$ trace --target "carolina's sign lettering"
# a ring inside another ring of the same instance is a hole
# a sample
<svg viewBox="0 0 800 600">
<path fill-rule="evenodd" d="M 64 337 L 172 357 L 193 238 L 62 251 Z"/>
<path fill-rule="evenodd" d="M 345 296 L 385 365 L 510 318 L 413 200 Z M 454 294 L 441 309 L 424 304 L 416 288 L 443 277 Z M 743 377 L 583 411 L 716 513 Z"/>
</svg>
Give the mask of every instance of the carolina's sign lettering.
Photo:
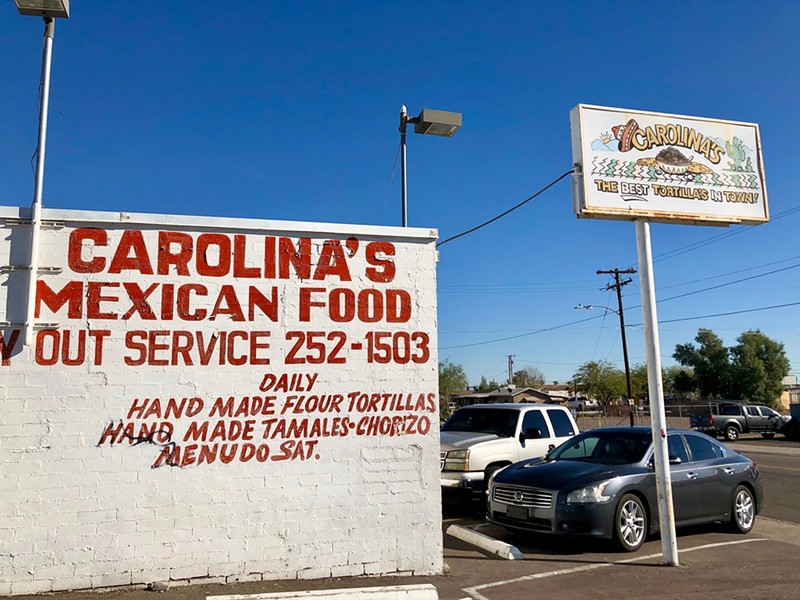
<svg viewBox="0 0 800 600">
<path fill-rule="evenodd" d="M 118 419 L 101 425 L 97 446 L 154 446 L 153 467 L 318 460 L 325 451 L 325 439 L 428 434 L 434 429 L 438 395 L 429 389 L 384 388 L 367 381 L 346 389 L 336 384 L 338 369 L 429 365 L 433 359 L 431 333 L 408 326 L 419 321 L 414 289 L 396 282 L 401 269 L 408 283 L 415 263 L 398 265 L 398 247 L 392 242 L 351 238 L 341 239 L 118 228 L 78 227 L 63 236 L 64 273 L 36 281 L 36 320 L 60 322 L 60 327 L 35 333 L 34 361 L 39 367 L 98 368 L 121 366 L 146 370 L 140 393 L 119 399 L 124 407 Z M 168 397 L 148 393 L 146 369 L 171 369 L 185 379 L 197 368 L 220 369 L 220 380 L 210 389 L 199 389 L 193 397 Z M 13 365 L 21 339 L 19 329 L 0 330 L 1 368 Z M 252 383 L 250 395 L 226 394 L 226 377 L 244 377 Z"/>
</svg>

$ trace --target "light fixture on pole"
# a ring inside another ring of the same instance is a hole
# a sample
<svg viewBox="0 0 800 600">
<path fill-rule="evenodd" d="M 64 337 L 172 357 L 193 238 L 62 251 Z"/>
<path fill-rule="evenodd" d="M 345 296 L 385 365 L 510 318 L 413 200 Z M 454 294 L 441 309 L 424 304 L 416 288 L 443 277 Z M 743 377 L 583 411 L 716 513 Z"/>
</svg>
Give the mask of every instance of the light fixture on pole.
<svg viewBox="0 0 800 600">
<path fill-rule="evenodd" d="M 69 0 L 14 0 L 20 15 L 42 16 L 45 24 L 39 107 L 39 124 L 35 174 L 34 195 L 31 207 L 31 227 L 29 272 L 24 330 L 24 345 L 32 345 L 36 298 L 36 285 L 39 266 L 39 242 L 41 222 L 42 199 L 49 101 L 50 77 L 55 18 L 69 18 Z"/>
<path fill-rule="evenodd" d="M 618 315 L 620 319 L 621 337 L 622 342 L 625 371 L 627 395 L 629 403 L 633 400 L 632 391 L 631 376 L 629 363 L 625 328 L 624 317 L 620 299 L 620 309 L 619 311 L 607 306 L 601 305 L 585 305 L 579 304 L 573 308 L 578 309 L 590 310 L 594 308 L 602 308 L 612 312 Z M 630 412 L 629 410 L 630 425 L 634 426 L 633 406 L 629 404 Z"/>
<path fill-rule="evenodd" d="M 400 115 L 401 161 L 402 227 L 407 227 L 407 186 L 406 145 L 406 130 L 409 123 L 414 124 L 414 132 L 419 134 L 451 137 L 460 129 L 462 122 L 462 113 L 425 109 L 416 117 L 408 117 L 406 105 L 402 105 Z"/>
</svg>

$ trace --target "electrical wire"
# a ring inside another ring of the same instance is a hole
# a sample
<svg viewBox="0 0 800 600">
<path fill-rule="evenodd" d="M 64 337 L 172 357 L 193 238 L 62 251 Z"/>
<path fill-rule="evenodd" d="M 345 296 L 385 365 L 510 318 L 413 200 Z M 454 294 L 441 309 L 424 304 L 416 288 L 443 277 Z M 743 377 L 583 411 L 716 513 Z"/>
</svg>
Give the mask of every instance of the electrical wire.
<svg viewBox="0 0 800 600">
<path fill-rule="evenodd" d="M 497 339 L 454 346 L 442 347 L 438 348 L 441 350 L 449 350 L 482 345 L 515 339 L 564 328 L 585 322 L 601 318 L 605 315 L 595 315 L 597 316 L 589 317 L 584 319 L 550 327 L 532 331 L 512 336 Z"/>
<path fill-rule="evenodd" d="M 386 190 L 383 208 L 382 210 L 385 211 L 389 201 L 389 195 L 393 182 L 396 171 L 399 156 L 402 145 L 401 141 L 398 145 L 390 177 L 389 183 Z"/>
<path fill-rule="evenodd" d="M 436 244 L 437 248 L 449 242 L 474 232 L 494 222 L 516 210 L 535 198 L 575 171 L 575 169 L 571 169 L 535 193 L 516 205 L 500 214 L 470 229 L 442 241 Z"/>
<path fill-rule="evenodd" d="M 604 317 L 604 315 L 596 315 L 596 316 L 581 320 L 532 331 L 512 336 L 479 342 L 455 346 L 443 347 L 439 350 L 455 349 L 489 344 L 534 335 L 568 327 L 584 322 Z M 746 309 L 735 311 L 695 316 L 676 319 L 663 320 L 659 319 L 659 325 L 663 324 L 708 318 L 711 318 L 764 311 L 793 306 L 800 305 L 800 302 L 791 303 Z M 626 322 L 626 327 L 642 327 L 643 323 L 627 324 Z"/>
<path fill-rule="evenodd" d="M 674 319 L 664 320 L 659 320 L 659 324 L 664 323 L 673 323 L 699 319 L 710 318 L 757 312 L 800 305 L 800 302 L 793 302 L 784 304 L 768 306 L 729 312 L 704 315 Z M 633 327 L 638 327 L 644 325 L 640 323 L 631 325 Z"/>
</svg>

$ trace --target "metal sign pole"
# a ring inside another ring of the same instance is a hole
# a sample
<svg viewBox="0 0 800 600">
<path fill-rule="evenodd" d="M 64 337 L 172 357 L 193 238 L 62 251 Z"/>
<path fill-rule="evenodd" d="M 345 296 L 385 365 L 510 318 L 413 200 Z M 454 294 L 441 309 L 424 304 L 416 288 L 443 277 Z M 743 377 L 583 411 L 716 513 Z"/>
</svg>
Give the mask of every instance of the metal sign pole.
<svg viewBox="0 0 800 600">
<path fill-rule="evenodd" d="M 663 565 L 678 566 L 678 555 L 667 441 L 667 432 L 662 379 L 655 292 L 649 224 L 645 219 L 635 220 L 640 280 L 640 284 L 647 363 L 648 387 L 652 420 L 652 433 L 654 445 L 654 459 L 663 559 Z"/>
<path fill-rule="evenodd" d="M 33 342 L 36 301 L 37 278 L 39 266 L 39 252 L 43 189 L 49 98 L 51 65 L 54 34 L 54 17 L 44 17 L 45 26 L 42 67 L 42 82 L 39 112 L 39 127 L 34 196 L 31 208 L 30 266 L 28 282 L 26 306 L 26 317 L 24 329 L 24 346 L 30 346 Z"/>
</svg>

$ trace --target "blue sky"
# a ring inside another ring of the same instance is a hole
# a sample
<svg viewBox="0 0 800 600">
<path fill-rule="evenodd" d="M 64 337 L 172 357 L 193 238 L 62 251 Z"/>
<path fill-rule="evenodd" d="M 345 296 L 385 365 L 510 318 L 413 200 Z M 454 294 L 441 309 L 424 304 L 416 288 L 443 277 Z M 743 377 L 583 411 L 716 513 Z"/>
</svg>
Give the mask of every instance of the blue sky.
<svg viewBox="0 0 800 600">
<path fill-rule="evenodd" d="M 759 310 L 800 301 L 800 199 L 793 185 L 799 164 L 800 4 L 793 2 L 413 2 L 221 2 L 195 1 L 75 2 L 70 20 L 56 22 L 44 203 L 48 207 L 388 225 L 400 225 L 397 113 L 404 102 L 415 115 L 424 107 L 463 112 L 463 128 L 453 139 L 408 136 L 409 225 L 438 229 L 441 240 L 462 232 L 513 206 L 571 168 L 569 111 L 581 103 L 759 123 L 772 221 L 762 226 L 721 228 L 654 224 L 651 228 L 663 363 L 669 366 L 675 344 L 692 341 L 699 327 L 711 328 L 730 346 L 743 331 L 758 328 L 785 345 L 794 374 L 800 374 L 800 306 Z M 477 232 L 442 246 L 438 272 L 440 358 L 463 365 L 471 381 L 506 378 L 508 354 L 514 356 L 515 368 L 538 367 L 548 380 L 566 381 L 587 360 L 605 360 L 623 366 L 617 315 L 573 310 L 576 304 L 616 305 L 616 298 L 604 289 L 609 280 L 595 271 L 638 266 L 633 223 L 579 220 L 572 214 L 569 178 L 509 216 Z M 11 0 L 2 0 L 0 16 L 0 205 L 29 205 L 34 185 L 30 162 L 35 147 L 42 27 L 40 19 L 19 16 Z M 631 363 L 645 362 L 638 274 L 624 292 Z M 723 318 L 707 315 L 751 310 Z"/>
</svg>

